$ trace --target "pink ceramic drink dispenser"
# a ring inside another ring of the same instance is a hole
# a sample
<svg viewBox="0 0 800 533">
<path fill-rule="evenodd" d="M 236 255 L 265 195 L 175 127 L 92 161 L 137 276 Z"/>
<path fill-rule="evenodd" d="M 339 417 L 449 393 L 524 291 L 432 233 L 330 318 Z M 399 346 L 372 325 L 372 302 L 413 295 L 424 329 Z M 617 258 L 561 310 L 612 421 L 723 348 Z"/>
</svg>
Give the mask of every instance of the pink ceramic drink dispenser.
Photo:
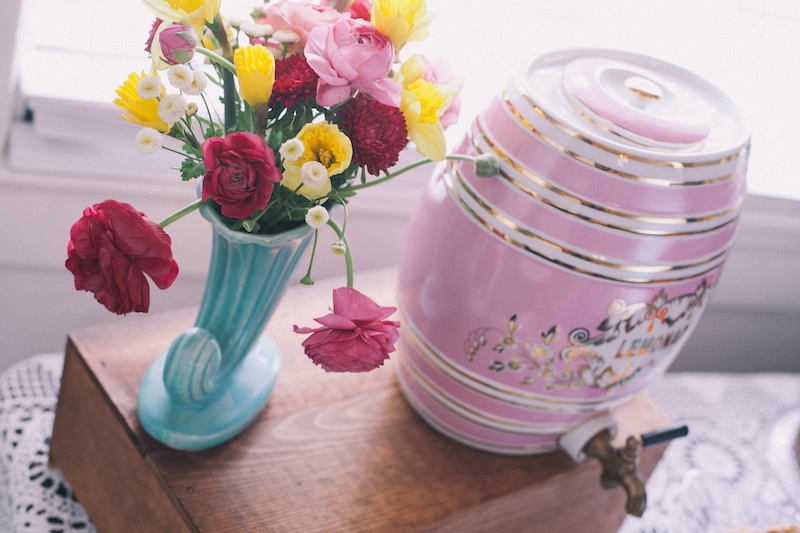
<svg viewBox="0 0 800 533">
<path fill-rule="evenodd" d="M 493 154 L 501 161 L 499 176 L 478 178 L 470 162 L 443 163 L 429 183 L 408 231 L 401 264 L 398 299 L 403 324 L 397 371 L 401 387 L 410 404 L 437 430 L 460 442 L 487 451 L 510 454 L 546 453 L 558 448 L 561 437 L 630 398 L 664 373 L 691 333 L 709 301 L 732 244 L 743 199 L 750 136 L 732 102 L 708 82 L 672 64 L 633 53 L 604 50 L 565 50 L 538 57 L 521 75 L 506 85 L 475 119 L 456 153 Z"/>
</svg>

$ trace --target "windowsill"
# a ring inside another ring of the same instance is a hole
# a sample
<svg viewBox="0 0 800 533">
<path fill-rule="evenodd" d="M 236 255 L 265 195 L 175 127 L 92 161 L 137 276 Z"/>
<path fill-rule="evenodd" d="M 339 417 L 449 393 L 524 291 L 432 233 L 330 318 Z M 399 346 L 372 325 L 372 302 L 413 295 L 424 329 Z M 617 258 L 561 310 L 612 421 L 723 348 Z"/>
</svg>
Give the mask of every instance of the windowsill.
<svg viewBox="0 0 800 533">
<path fill-rule="evenodd" d="M 772 0 L 767 6 L 753 0 L 659 0 L 652 2 L 617 0 L 611 3 L 589 3 L 579 0 L 534 2 L 510 1 L 488 9 L 486 3 L 476 0 L 457 2 L 430 0 L 428 8 L 438 13 L 426 41 L 410 45 L 404 56 L 416 50 L 431 56 L 442 56 L 464 80 L 460 128 L 464 128 L 502 86 L 536 56 L 554 49 L 595 47 L 633 50 L 678 64 L 716 84 L 738 104 L 751 127 L 753 143 L 748 172 L 750 194 L 800 200 L 800 158 L 791 157 L 795 129 L 800 120 L 800 100 L 794 95 L 800 84 L 800 63 L 784 61 L 800 50 L 796 36 L 800 30 L 800 5 L 790 0 Z M 108 158 L 115 158 L 132 144 L 134 132 L 118 119 L 111 103 L 116 88 L 132 70 L 148 68 L 142 45 L 152 15 L 138 2 L 131 0 L 122 5 L 130 24 L 99 23 L 108 5 L 98 0 L 73 2 L 29 1 L 23 4 L 23 33 L 28 45 L 21 57 L 21 88 L 25 105 L 33 111 L 35 134 L 46 139 L 65 138 L 84 145 L 83 153 L 70 154 L 83 165 L 87 157 L 106 157 L 96 150 L 96 144 L 113 144 Z M 20 168 L 61 169 L 68 154 L 47 143 L 48 151 L 31 151 L 31 130 L 19 132 L 17 126 L 11 134 L 24 136 L 12 142 L 11 164 Z M 59 21 L 59 27 L 92 27 L 93 31 L 72 33 L 69 39 L 46 24 L 45 14 Z M 225 13 L 238 14 L 252 2 L 224 0 L 222 8 Z M 159 165 L 154 158 L 145 163 L 139 157 L 140 173 L 155 177 Z M 459 139 L 459 129 L 448 134 L 451 146 Z M 110 168 L 111 178 L 125 169 Z M 101 33 L 105 27 L 111 32 L 105 38 Z"/>
</svg>

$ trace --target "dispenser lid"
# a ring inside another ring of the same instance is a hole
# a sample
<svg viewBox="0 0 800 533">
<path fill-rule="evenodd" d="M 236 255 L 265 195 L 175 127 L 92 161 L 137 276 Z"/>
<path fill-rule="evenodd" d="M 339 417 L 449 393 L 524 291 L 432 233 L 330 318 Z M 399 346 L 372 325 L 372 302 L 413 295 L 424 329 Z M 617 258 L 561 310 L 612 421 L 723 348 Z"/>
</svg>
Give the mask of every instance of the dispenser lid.
<svg viewBox="0 0 800 533">
<path fill-rule="evenodd" d="M 706 107 L 697 102 L 690 94 L 681 89 L 680 80 L 671 79 L 668 73 L 657 73 L 638 65 L 605 57 L 586 57 L 575 59 L 566 64 L 563 71 L 563 84 L 567 94 L 587 118 L 623 137 L 638 142 L 651 143 L 686 144 L 697 143 L 707 138 L 711 130 L 711 119 Z"/>
</svg>

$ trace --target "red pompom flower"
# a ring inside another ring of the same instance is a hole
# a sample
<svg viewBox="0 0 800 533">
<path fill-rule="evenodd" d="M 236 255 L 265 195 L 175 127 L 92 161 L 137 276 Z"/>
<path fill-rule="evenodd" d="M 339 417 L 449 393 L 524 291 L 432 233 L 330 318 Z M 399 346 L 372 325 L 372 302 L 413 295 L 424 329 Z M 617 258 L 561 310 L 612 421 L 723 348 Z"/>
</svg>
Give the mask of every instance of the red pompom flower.
<svg viewBox="0 0 800 533">
<path fill-rule="evenodd" d="M 275 80 L 270 102 L 270 107 L 279 104 L 288 109 L 298 102 L 305 102 L 313 98 L 316 94 L 317 81 L 319 77 L 308 64 L 304 55 L 298 54 L 289 56 L 284 59 L 276 61 L 275 70 Z"/>
<path fill-rule="evenodd" d="M 149 285 L 145 277 L 146 273 L 160 289 L 166 289 L 172 284 L 178 273 L 178 264 L 173 260 L 170 238 L 158 224 L 148 219 L 129 204 L 108 200 L 85 209 L 82 217 L 71 227 L 66 268 L 74 274 L 75 289 L 93 292 L 96 300 L 113 313 L 147 312 L 149 308 Z"/>
<path fill-rule="evenodd" d="M 384 172 L 396 164 L 400 153 L 407 143 L 408 134 L 403 115 L 397 108 L 379 102 L 361 93 L 344 104 L 340 110 L 342 120 L 341 129 L 351 140 L 353 148 L 353 161 L 360 167 L 366 167 L 370 173 L 377 176 L 380 172 Z"/>
<path fill-rule="evenodd" d="M 394 344 L 399 338 L 399 322 L 384 320 L 397 310 L 393 307 L 382 307 L 353 288 L 344 287 L 333 290 L 333 313 L 314 320 L 324 326 L 316 329 L 294 326 L 294 332 L 302 334 L 312 333 L 302 344 L 305 350 L 306 355 L 328 372 L 366 372 L 379 367 L 394 349 Z"/>
</svg>

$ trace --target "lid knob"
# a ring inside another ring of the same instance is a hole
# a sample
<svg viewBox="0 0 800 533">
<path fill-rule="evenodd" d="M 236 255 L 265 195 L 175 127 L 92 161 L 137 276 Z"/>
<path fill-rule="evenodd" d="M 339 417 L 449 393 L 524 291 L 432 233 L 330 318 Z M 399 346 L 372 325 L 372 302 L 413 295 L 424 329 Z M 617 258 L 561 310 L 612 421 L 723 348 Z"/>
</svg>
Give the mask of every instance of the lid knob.
<svg viewBox="0 0 800 533">
<path fill-rule="evenodd" d="M 657 84 L 646 78 L 639 76 L 632 76 L 625 79 L 624 86 L 635 95 L 645 100 L 655 100 L 659 99 L 663 96 L 663 92 Z"/>
<path fill-rule="evenodd" d="M 680 80 L 665 79 L 638 65 L 597 57 L 587 57 L 573 60 L 565 66 L 563 73 L 563 84 L 568 95 L 586 118 L 621 136 L 638 143 L 647 145 L 696 143 L 705 139 L 710 133 L 708 110 L 698 105 L 697 100 L 687 96 L 681 88 Z"/>
</svg>

